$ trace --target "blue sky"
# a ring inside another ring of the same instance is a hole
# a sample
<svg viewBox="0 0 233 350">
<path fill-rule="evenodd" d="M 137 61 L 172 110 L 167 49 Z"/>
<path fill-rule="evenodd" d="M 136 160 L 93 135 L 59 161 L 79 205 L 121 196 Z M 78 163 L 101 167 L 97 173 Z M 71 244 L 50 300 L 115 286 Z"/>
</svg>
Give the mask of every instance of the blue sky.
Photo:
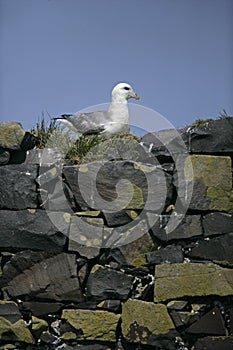
<svg viewBox="0 0 233 350">
<path fill-rule="evenodd" d="M 72 113 L 87 107 L 109 101 L 111 88 L 118 82 L 125 81 L 131 83 L 135 90 L 141 97 L 140 104 L 157 111 L 165 117 L 176 127 L 181 127 L 191 123 L 195 118 L 216 118 L 223 109 L 233 116 L 233 0 L 40 0 L 0 0 L 0 119 L 6 121 L 13 120 L 21 122 L 27 131 L 35 124 L 43 112 L 55 116 L 65 113 Z"/>
</svg>

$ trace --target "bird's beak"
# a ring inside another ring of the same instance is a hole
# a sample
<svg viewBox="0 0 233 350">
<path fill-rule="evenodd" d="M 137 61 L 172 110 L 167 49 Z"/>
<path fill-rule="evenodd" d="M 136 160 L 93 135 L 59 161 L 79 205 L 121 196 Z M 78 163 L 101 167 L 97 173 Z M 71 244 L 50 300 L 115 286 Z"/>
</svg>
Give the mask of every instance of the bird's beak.
<svg viewBox="0 0 233 350">
<path fill-rule="evenodd" d="M 129 98 L 133 98 L 137 100 L 141 99 L 140 98 L 135 92 L 129 92 L 128 97 Z"/>
</svg>

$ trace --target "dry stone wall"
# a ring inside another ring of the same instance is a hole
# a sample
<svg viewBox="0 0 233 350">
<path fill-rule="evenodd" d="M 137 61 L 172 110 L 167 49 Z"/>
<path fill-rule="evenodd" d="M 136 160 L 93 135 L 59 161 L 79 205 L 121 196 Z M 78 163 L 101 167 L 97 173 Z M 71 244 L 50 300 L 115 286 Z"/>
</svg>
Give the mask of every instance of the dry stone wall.
<svg viewBox="0 0 233 350">
<path fill-rule="evenodd" d="M 61 162 L 57 150 L 27 150 L 34 147 L 34 138 L 29 133 L 25 135 L 19 125 L 10 123 L 6 141 L 7 122 L 0 126 L 0 264 L 0 349 L 83 350 L 204 350 L 233 350 L 233 198 L 232 175 L 233 141 L 233 118 L 225 118 L 193 128 L 176 131 L 167 130 L 145 135 L 139 147 L 144 157 L 135 158 L 113 157 L 103 162 L 98 159 L 78 165 L 68 165 Z"/>
</svg>

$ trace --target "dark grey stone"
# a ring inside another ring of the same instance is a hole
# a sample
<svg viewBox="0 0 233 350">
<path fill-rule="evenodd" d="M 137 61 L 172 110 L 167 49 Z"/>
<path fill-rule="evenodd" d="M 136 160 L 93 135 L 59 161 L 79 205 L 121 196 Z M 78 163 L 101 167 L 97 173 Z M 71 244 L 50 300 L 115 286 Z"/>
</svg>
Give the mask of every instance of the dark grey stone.
<svg viewBox="0 0 233 350">
<path fill-rule="evenodd" d="M 61 301 L 79 302 L 83 300 L 83 296 L 80 287 L 79 281 L 77 275 L 76 255 L 62 253 L 50 258 L 49 258 L 37 263 L 30 268 L 25 270 L 10 281 L 9 282 L 6 288 L 8 294 L 13 298 L 27 296 L 27 300 L 32 298 L 48 300 Z"/>
<path fill-rule="evenodd" d="M 218 307 L 214 307 L 213 309 L 208 312 L 203 316 L 196 322 L 186 329 L 186 332 L 190 334 L 203 334 L 219 336 L 225 336 L 226 334 L 226 330 L 223 318 L 220 311 Z"/>
<path fill-rule="evenodd" d="M 207 240 L 199 242 L 197 246 L 196 244 L 187 254 L 187 256 L 193 258 L 197 258 L 205 260 L 210 260 L 223 264 L 232 264 L 233 266 L 233 233 L 229 233 L 222 236 L 217 237 Z"/>
<path fill-rule="evenodd" d="M 158 264 L 167 262 L 172 263 L 182 263 L 183 261 L 183 257 L 182 248 L 179 246 L 171 245 L 164 248 L 160 248 L 159 250 L 155 250 L 152 252 L 146 254 L 146 258 L 148 263 L 151 264 Z"/>
<path fill-rule="evenodd" d="M 195 153 L 206 154 L 233 153 L 233 117 L 225 117 L 227 118 L 222 118 L 218 120 L 211 121 L 197 127 L 190 128 L 188 132 L 189 144 L 189 148 L 190 152 Z"/>
<path fill-rule="evenodd" d="M 167 305 L 168 310 L 174 310 L 179 311 L 183 310 L 188 306 L 188 302 L 186 301 L 180 300 L 176 300 L 174 301 L 170 301 Z"/>
<path fill-rule="evenodd" d="M 0 167 L 0 208 L 9 209 L 16 209 L 37 208 L 38 204 L 37 186 L 35 180 L 38 174 L 38 167 L 35 165 L 28 165 L 21 164 L 17 165 L 6 165 Z"/>
<path fill-rule="evenodd" d="M 64 212 L 48 212 L 41 210 L 34 210 L 30 211 L 28 210 L 16 211 L 0 210 L 0 247 L 8 250 L 29 249 L 56 252 L 63 250 L 64 245 L 66 241 L 66 236 L 69 226 L 69 217 Z"/>
<path fill-rule="evenodd" d="M 18 253 L 12 256 L 12 257 L 3 267 L 2 271 L 2 275 L 0 278 L 0 287 L 7 285 L 9 281 L 10 281 L 19 274 L 33 266 L 34 264 L 39 262 L 51 256 L 53 254 L 49 252 L 35 252 L 28 250 L 26 250 Z"/>
<path fill-rule="evenodd" d="M 158 219 L 154 225 L 151 225 L 151 221 L 155 215 L 151 213 L 147 213 L 149 226 L 150 225 L 153 236 L 163 241 L 169 241 L 173 240 L 186 239 L 201 236 L 202 234 L 201 218 L 200 215 L 187 215 L 183 217 L 180 213 L 173 216 L 166 215 L 162 215 L 158 216 Z"/>
<path fill-rule="evenodd" d="M 0 147 L 0 165 L 5 165 L 9 163 L 10 157 L 10 152 Z"/>
<path fill-rule="evenodd" d="M 197 341 L 194 345 L 193 350 L 233 350 L 233 337 L 231 336 L 227 337 L 206 337 L 198 339 Z"/>
<path fill-rule="evenodd" d="M 12 323 L 14 323 L 20 319 L 21 319 L 21 314 L 19 310 L 17 305 L 13 302 L 7 301 L 1 301 L 0 304 L 0 315 L 1 319 L 2 317 L 8 320 Z"/>
<path fill-rule="evenodd" d="M 60 309 L 64 306 L 64 304 L 56 302 L 46 302 L 32 301 L 22 302 L 22 307 L 23 311 L 30 312 L 35 316 L 38 317 L 45 316 L 49 314 L 54 314 L 58 313 Z"/>
<path fill-rule="evenodd" d="M 132 221 L 132 220 L 126 211 L 122 210 L 120 211 L 115 212 L 105 211 L 103 212 L 106 222 L 109 227 L 115 227 L 124 225 Z"/>
<path fill-rule="evenodd" d="M 221 235 L 219 234 L 233 233 L 233 215 L 225 213 L 218 212 L 214 212 L 204 216 L 202 221 L 203 223 L 204 232 L 204 236 Z"/>
<path fill-rule="evenodd" d="M 131 276 L 127 275 L 122 272 L 113 270 L 109 268 L 103 267 L 99 265 L 95 265 L 92 270 L 87 281 L 87 297 L 93 299 L 98 300 L 113 299 L 126 300 L 129 295 L 131 288 L 132 283 L 134 278 Z"/>
<path fill-rule="evenodd" d="M 26 158 L 25 161 L 26 164 L 32 164 L 49 165 L 57 163 L 59 163 L 63 160 L 64 156 L 60 151 L 55 149 L 50 148 L 47 148 L 43 149 L 32 149 L 28 151 L 27 152 Z"/>
<path fill-rule="evenodd" d="M 160 168 L 156 166 L 148 164 L 138 163 L 127 161 L 117 161 L 104 163 L 96 162 L 70 167 L 64 167 L 64 175 L 68 184 L 72 191 L 79 206 L 84 209 L 91 208 L 98 210 L 111 210 L 115 212 L 125 209 L 142 209 L 144 206 L 149 209 L 160 212 L 166 205 L 170 204 L 172 196 L 172 180 L 171 176 Z"/>
</svg>

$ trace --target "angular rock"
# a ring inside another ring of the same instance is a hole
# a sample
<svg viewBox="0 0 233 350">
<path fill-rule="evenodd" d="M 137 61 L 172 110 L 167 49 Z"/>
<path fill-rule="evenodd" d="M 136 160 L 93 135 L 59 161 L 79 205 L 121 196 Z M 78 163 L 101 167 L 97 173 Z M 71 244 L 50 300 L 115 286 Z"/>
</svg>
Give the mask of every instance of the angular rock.
<svg viewBox="0 0 233 350">
<path fill-rule="evenodd" d="M 220 263 L 223 265 L 233 265 L 233 233 L 229 233 L 222 236 L 216 237 L 206 241 L 202 241 L 198 243 L 200 244 L 194 246 L 186 255 L 191 258 L 199 258 L 203 260 L 210 260 L 216 263 Z"/>
<path fill-rule="evenodd" d="M 34 316 L 38 317 L 45 316 L 49 314 L 57 313 L 63 306 L 63 304 L 62 303 L 54 302 L 45 302 L 30 301 L 26 302 L 23 302 L 22 306 L 24 311 L 28 312 L 30 311 Z"/>
<path fill-rule="evenodd" d="M 233 294 L 233 270 L 231 269 L 223 268 L 217 265 L 211 263 L 207 264 L 199 263 L 184 263 L 182 264 L 165 264 L 157 265 L 155 269 L 155 283 L 154 298 L 155 302 L 158 302 L 185 297 L 206 296 L 216 295 L 221 296 L 227 296 Z"/>
<path fill-rule="evenodd" d="M 114 312 L 119 312 L 121 308 L 121 301 L 119 300 L 105 300 L 101 302 L 96 306 L 99 308 Z"/>
<path fill-rule="evenodd" d="M 130 217 L 125 210 L 123 210 L 121 211 L 116 212 L 104 211 L 103 214 L 108 226 L 113 227 L 122 226 L 131 222 L 131 218 Z"/>
<path fill-rule="evenodd" d="M 4 318 L 12 323 L 14 323 L 21 319 L 21 314 L 16 303 L 9 301 L 0 300 L 0 318 Z"/>
<path fill-rule="evenodd" d="M 25 270 L 28 269 L 34 265 L 35 263 L 40 262 L 45 259 L 52 256 L 52 253 L 48 252 L 35 252 L 28 250 L 14 254 L 11 258 L 3 267 L 2 275 L 0 278 L 0 287 L 5 286 L 15 277 L 21 273 Z"/>
<path fill-rule="evenodd" d="M 10 157 L 10 152 L 0 147 L 0 165 L 5 165 L 9 163 Z"/>
<path fill-rule="evenodd" d="M 123 335 L 126 340 L 131 343 L 137 343 L 151 345 L 156 346 L 160 349 L 175 349 L 174 338 L 175 338 L 174 325 L 168 313 L 165 305 L 161 304 L 155 304 L 150 302 L 146 302 L 137 300 L 129 300 L 122 304 L 122 323 L 121 327 Z"/>
<path fill-rule="evenodd" d="M 25 320 L 21 319 L 13 323 L 7 319 L 3 317 L 0 317 L 0 339 L 4 342 L 19 342 L 31 344 L 34 344 L 34 340 L 30 331 L 27 326 Z"/>
<path fill-rule="evenodd" d="M 171 301 L 167 304 L 167 308 L 170 310 L 174 310 L 179 311 L 183 310 L 187 307 L 188 303 L 187 301 L 183 301 L 175 300 L 176 301 Z"/>
<path fill-rule="evenodd" d="M 193 350 L 232 350 L 233 348 L 233 338 L 232 336 L 224 337 L 220 336 L 222 337 L 209 337 L 199 338 L 195 344 L 194 345 Z"/>
<path fill-rule="evenodd" d="M 202 221 L 204 230 L 204 236 L 220 235 L 221 234 L 233 233 L 233 215 L 225 213 L 218 212 L 214 212 L 208 214 L 204 216 Z"/>
<path fill-rule="evenodd" d="M 139 257 L 143 258 L 144 255 L 143 264 L 146 264 L 145 254 L 150 251 L 151 251 L 154 245 L 154 244 L 149 234 L 150 233 L 144 233 L 142 236 L 135 240 L 127 244 L 120 246 L 114 250 L 112 252 L 113 257 L 114 255 L 119 257 L 121 255 L 120 261 L 119 262 L 123 265 L 129 265 L 138 266 L 139 261 L 138 259 Z"/>
<path fill-rule="evenodd" d="M 21 164 L 17 165 L 6 165 L 0 167 L 0 209 L 16 209 L 37 208 L 38 204 L 38 200 L 37 189 L 35 180 L 38 174 L 38 167 L 35 165 L 28 165 Z"/>
<path fill-rule="evenodd" d="M 71 331 L 62 333 L 61 339 L 75 339 L 79 340 L 83 339 L 88 340 L 93 340 L 115 342 L 116 340 L 116 329 L 121 315 L 119 315 L 105 311 L 101 311 L 97 310 L 96 311 L 75 309 L 65 309 L 62 313 L 62 318 L 66 323 L 72 327 Z"/>
<path fill-rule="evenodd" d="M 66 236 L 69 226 L 69 214 L 61 212 L 48 212 L 41 210 L 31 209 L 33 210 L 12 211 L 4 210 L 0 210 L 0 247 L 8 250 L 21 249 L 28 249 L 58 252 L 62 250 L 66 240 Z"/>
<path fill-rule="evenodd" d="M 109 268 L 103 267 L 99 265 L 95 265 L 92 269 L 88 279 L 86 287 L 87 289 L 87 297 L 95 300 L 114 299 L 125 300 L 129 295 L 133 281 L 133 277 L 125 274 L 122 272 L 113 270 Z"/>
<path fill-rule="evenodd" d="M 26 157 L 26 151 L 33 148 L 36 143 L 36 137 L 30 133 L 24 131 L 20 123 L 12 122 L 0 122 L 0 149 L 1 154 L 5 153 L 4 159 L 0 158 L 0 164 L 16 164 L 23 163 Z"/>
<path fill-rule="evenodd" d="M 87 218 L 83 217 L 71 216 L 70 228 L 69 235 L 69 250 L 78 252 L 81 255 L 89 259 L 93 258 L 99 255 L 100 249 L 103 245 L 103 240 L 104 224 L 103 219 L 99 218 Z"/>
<path fill-rule="evenodd" d="M 108 210 L 116 212 L 126 209 L 140 209 L 145 206 L 156 211 L 161 211 L 166 204 L 170 203 L 170 197 L 166 198 L 172 193 L 171 177 L 157 166 L 127 161 L 106 162 L 108 163 L 97 162 L 89 163 L 74 167 L 64 167 L 64 175 L 68 184 L 75 196 L 77 202 L 81 208 L 92 208 L 98 210 Z"/>
<path fill-rule="evenodd" d="M 222 156 L 196 155 L 190 156 L 192 164 L 193 174 L 186 170 L 186 180 L 194 183 L 192 196 L 189 208 L 193 210 L 205 210 L 228 211 L 233 209 L 233 201 L 232 178 L 232 170 L 231 172 L 232 165 L 230 157 Z"/>
<path fill-rule="evenodd" d="M 32 331 L 33 335 L 37 338 L 40 338 L 40 334 L 41 336 L 42 332 L 47 331 L 47 330 L 49 326 L 47 322 L 45 320 L 37 318 L 38 317 L 32 316 Z"/>
<path fill-rule="evenodd" d="M 146 258 L 148 263 L 151 264 L 158 264 L 167 262 L 172 263 L 179 263 L 183 262 L 183 257 L 182 248 L 179 246 L 171 245 L 166 247 L 158 250 L 153 250 L 155 251 L 146 254 Z"/>
<path fill-rule="evenodd" d="M 233 151 L 233 117 L 226 117 L 218 120 L 214 120 L 206 123 L 197 127 L 190 128 L 188 133 L 189 143 L 189 148 L 190 152 L 195 153 L 215 154 L 232 153 Z"/>
<path fill-rule="evenodd" d="M 154 214 L 147 213 L 149 225 L 151 228 L 153 236 L 161 240 L 166 242 L 168 241 L 182 239 L 186 239 L 194 237 L 201 236 L 202 234 L 201 218 L 200 215 L 188 215 L 184 216 L 181 214 L 177 214 L 171 218 L 170 216 L 166 215 L 161 215 L 153 226 L 150 224 L 151 220 L 151 214 L 153 219 Z"/>
<path fill-rule="evenodd" d="M 31 298 L 59 301 L 68 301 L 79 302 L 83 300 L 83 298 L 77 274 L 76 255 L 62 253 L 51 258 L 46 259 L 41 262 L 37 263 L 14 278 L 9 282 L 6 288 L 8 294 L 12 297 L 21 297 L 26 296 L 31 299 Z"/>
<path fill-rule="evenodd" d="M 200 318 L 198 314 L 192 314 L 191 312 L 187 311 L 177 311 L 173 310 L 169 312 L 169 313 L 174 324 L 176 328 L 185 327 Z"/>
<path fill-rule="evenodd" d="M 44 149 L 32 149 L 28 151 L 26 155 L 25 164 L 39 164 L 45 166 L 51 165 L 56 163 L 60 163 L 64 158 L 64 156 L 62 152 L 57 149 L 50 148 L 46 148 Z"/>
<path fill-rule="evenodd" d="M 203 334 L 217 336 L 217 335 L 221 336 L 225 336 L 226 334 L 226 330 L 223 318 L 220 311 L 218 307 L 215 307 L 207 313 L 196 322 L 186 329 L 186 332 L 190 334 Z"/>
</svg>

